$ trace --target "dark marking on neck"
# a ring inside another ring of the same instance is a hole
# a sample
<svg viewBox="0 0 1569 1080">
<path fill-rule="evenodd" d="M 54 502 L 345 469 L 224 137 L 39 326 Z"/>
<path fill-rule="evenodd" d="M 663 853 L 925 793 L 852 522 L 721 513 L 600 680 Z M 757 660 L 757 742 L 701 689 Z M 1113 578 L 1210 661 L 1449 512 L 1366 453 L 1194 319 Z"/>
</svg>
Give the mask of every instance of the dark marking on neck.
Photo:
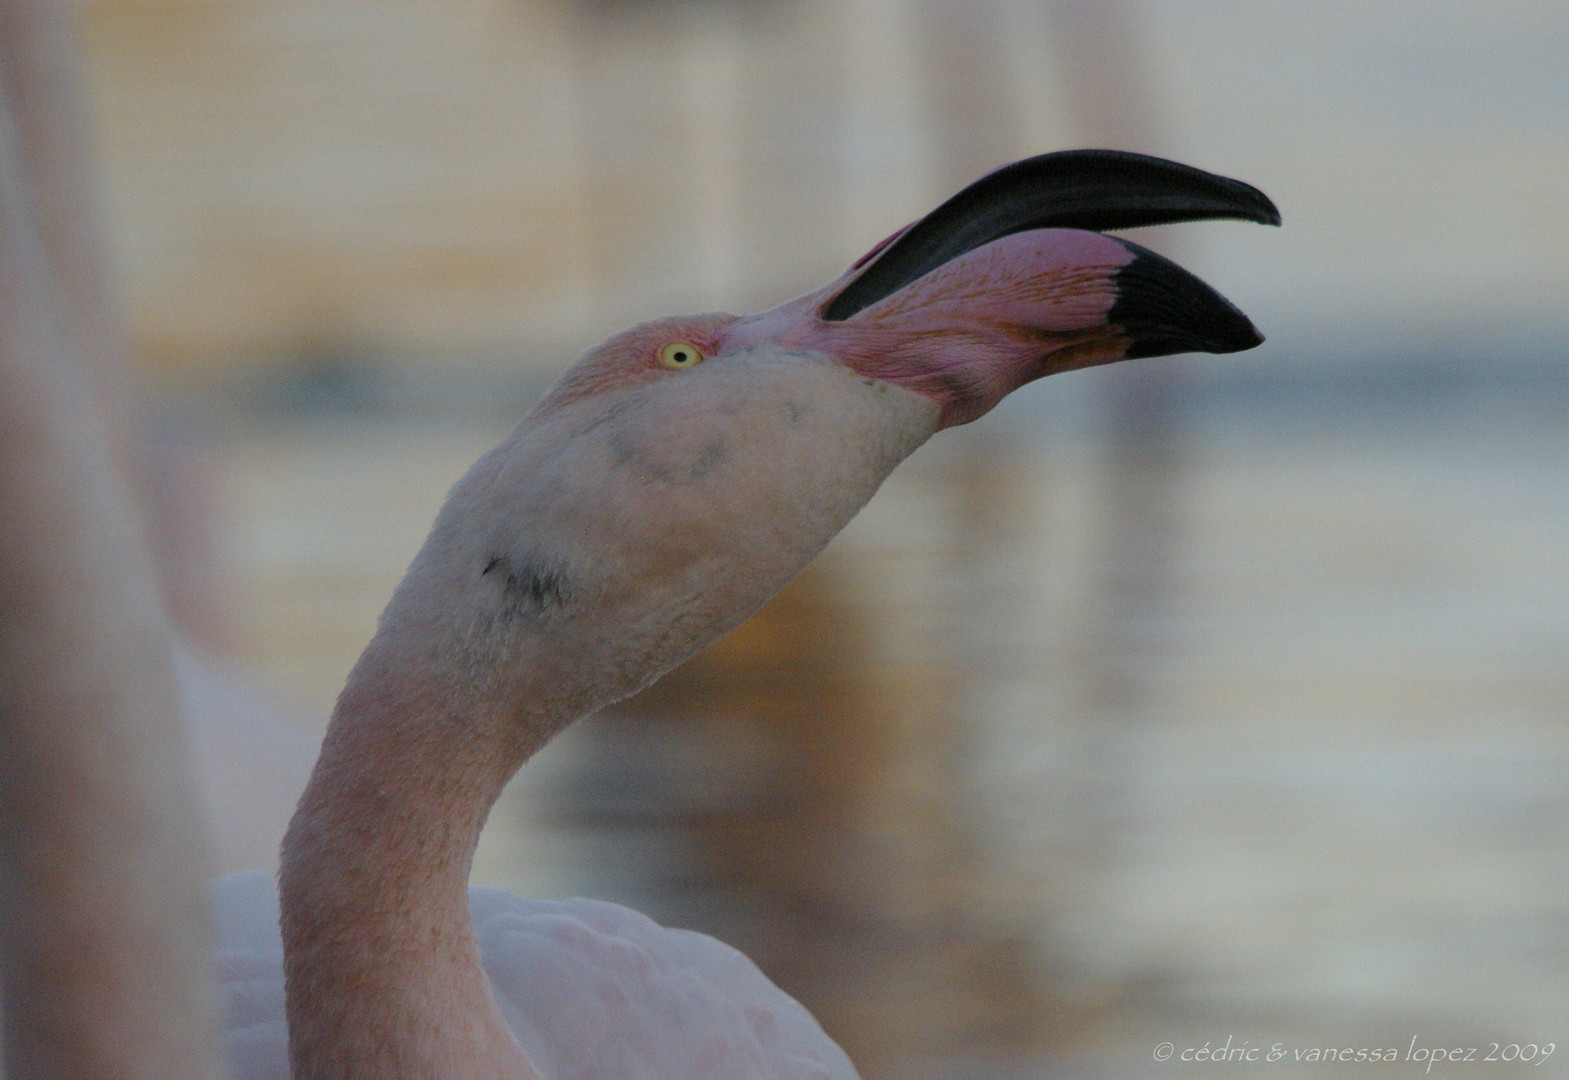
<svg viewBox="0 0 1569 1080">
<path fill-rule="evenodd" d="M 616 467 L 630 470 L 639 482 L 646 484 L 667 482 L 670 478 L 669 469 L 653 455 L 649 453 L 642 440 L 625 431 L 616 431 L 611 435 L 610 450 Z"/>
<path fill-rule="evenodd" d="M 536 555 L 517 556 L 497 553 L 491 557 L 481 573 L 481 577 L 492 577 L 500 583 L 504 605 L 500 616 L 505 621 L 541 615 L 564 606 L 569 595 L 565 573 L 559 565 Z"/>
<path fill-rule="evenodd" d="M 723 438 L 715 438 L 705 444 L 689 469 L 689 478 L 694 482 L 702 480 L 716 469 L 722 466 L 729 460 L 731 453 L 729 446 Z"/>
</svg>

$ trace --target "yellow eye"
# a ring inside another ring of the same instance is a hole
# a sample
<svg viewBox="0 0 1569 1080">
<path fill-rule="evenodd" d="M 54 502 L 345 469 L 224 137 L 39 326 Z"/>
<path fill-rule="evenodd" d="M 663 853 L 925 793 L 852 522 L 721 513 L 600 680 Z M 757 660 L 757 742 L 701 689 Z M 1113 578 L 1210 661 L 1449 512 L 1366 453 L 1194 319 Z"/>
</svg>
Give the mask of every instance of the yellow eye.
<svg viewBox="0 0 1569 1080">
<path fill-rule="evenodd" d="M 702 362 L 704 358 L 703 354 L 694 346 L 686 342 L 672 342 L 662 348 L 659 355 L 660 361 L 664 366 L 675 369 L 685 369 L 693 367 Z"/>
</svg>

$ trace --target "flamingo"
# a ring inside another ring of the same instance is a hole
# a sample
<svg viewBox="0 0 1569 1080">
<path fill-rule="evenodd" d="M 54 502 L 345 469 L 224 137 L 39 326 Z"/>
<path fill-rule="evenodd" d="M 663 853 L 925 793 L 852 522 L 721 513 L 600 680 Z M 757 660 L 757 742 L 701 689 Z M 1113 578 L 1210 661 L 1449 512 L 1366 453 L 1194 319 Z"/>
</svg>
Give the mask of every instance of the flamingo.
<svg viewBox="0 0 1569 1080">
<path fill-rule="evenodd" d="M 51 0 L 0 0 L 0 89 L 7 132 L 4 167 L 14 171 L 17 222 L 26 221 L 28 264 L 11 263 L 8 282 L 32 281 L 34 311 L 14 326 L 14 333 L 35 332 L 53 323 L 48 349 L 57 383 L 75 385 L 70 414 L 63 402 L 47 417 L 58 431 L 95 432 L 108 444 L 99 481 L 129 491 L 127 511 L 145 528 L 160 607 L 170 615 L 174 681 L 189 746 L 177 752 L 190 755 L 214 864 L 224 871 L 271 864 L 317 752 L 315 726 L 258 693 L 211 654 L 212 630 L 223 621 L 216 600 L 210 505 L 186 458 L 165 440 L 150 440 L 133 418 L 127 366 L 132 346 L 116 303 L 99 205 L 71 8 Z M 21 532 L 39 550 L 65 550 L 57 539 Z M 61 449 L 19 442 L 40 460 L 58 459 Z M 107 522 L 117 513 L 106 506 L 93 512 Z M 139 619 L 145 635 L 162 617 Z M 123 568 L 137 563 L 122 551 L 115 559 Z M 80 586 L 83 611 L 91 610 L 84 584 Z M 6 433 L 19 439 L 26 429 L 13 427 Z M 104 524 L 87 532 L 105 535 Z"/>
<path fill-rule="evenodd" d="M 1070 151 L 1020 161 L 982 178 L 869 252 L 831 285 L 763 313 L 657 319 L 607 340 L 570 367 L 505 438 L 456 483 L 339 697 L 319 758 L 284 839 L 277 889 L 261 871 L 226 876 L 215 887 L 228 1046 L 236 1076 L 325 1080 L 352 1077 L 535 1080 L 539 1078 L 852 1078 L 854 1066 L 807 1012 L 729 946 L 600 901 L 541 902 L 467 885 L 473 851 L 490 806 L 520 766 L 572 720 L 639 690 L 746 618 L 802 569 L 863 505 L 895 466 L 937 431 L 979 418 L 1013 390 L 1043 375 L 1134 357 L 1250 349 L 1263 339 L 1244 314 L 1188 271 L 1105 230 L 1204 218 L 1280 223 L 1275 206 L 1252 186 L 1156 158 L 1110 151 Z"/>
<path fill-rule="evenodd" d="M 52 1077 L 206 1080 L 216 1074 L 219 1052 L 206 952 L 205 866 L 195 783 L 187 771 L 167 622 L 146 548 L 95 397 L 91 367 L 59 291 L 59 265 L 52 265 L 40 203 L 64 197 L 60 190 L 41 190 L 39 158 L 49 159 L 49 80 L 59 75 L 34 32 L 59 14 L 53 4 L 0 4 L 0 67 L 9 80 L 0 92 L 0 983 L 4 1070 L 13 1080 Z"/>
</svg>

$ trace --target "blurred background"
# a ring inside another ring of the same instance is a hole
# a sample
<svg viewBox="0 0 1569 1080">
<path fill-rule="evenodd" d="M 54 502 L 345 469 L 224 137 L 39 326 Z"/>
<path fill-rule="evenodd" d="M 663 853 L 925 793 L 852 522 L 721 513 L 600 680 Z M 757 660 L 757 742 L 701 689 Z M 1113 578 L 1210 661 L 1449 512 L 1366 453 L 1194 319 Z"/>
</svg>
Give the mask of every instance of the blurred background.
<svg viewBox="0 0 1569 1080">
<path fill-rule="evenodd" d="M 875 242 L 986 170 L 1030 153 L 1095 144 L 1157 153 L 1257 184 L 1283 208 L 1285 228 L 1186 224 L 1141 235 L 1233 298 L 1270 338 L 1247 355 L 1160 360 L 1054 377 L 920 452 L 817 563 L 766 611 L 640 698 L 574 728 L 526 768 L 491 818 L 474 879 L 536 895 L 608 897 L 731 940 L 812 1009 L 871 1079 L 1160 1076 L 1201 1067 L 1152 1060 L 1156 1044 L 1311 1047 L 1560 1044 L 1545 1066 L 1472 1066 L 1544 1077 L 1569 1068 L 1569 70 L 1569 8 L 1560 2 L 1227 3 L 1196 0 L 76 0 L 106 245 L 132 363 L 124 404 L 142 451 L 142 489 L 186 639 L 194 725 L 224 868 L 267 862 L 339 686 L 448 487 L 578 353 L 635 321 L 670 313 L 764 308 L 821 285 Z M 1417 1066 L 1296 1064 L 1289 1055 L 1268 1076 L 1391 1075 Z"/>
</svg>

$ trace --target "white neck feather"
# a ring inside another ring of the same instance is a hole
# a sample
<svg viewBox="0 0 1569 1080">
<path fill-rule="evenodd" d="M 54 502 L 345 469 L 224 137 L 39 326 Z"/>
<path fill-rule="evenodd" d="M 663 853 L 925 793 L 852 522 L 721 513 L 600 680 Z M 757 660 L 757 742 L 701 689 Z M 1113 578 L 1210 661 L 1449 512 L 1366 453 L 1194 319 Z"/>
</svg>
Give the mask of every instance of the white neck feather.
<svg viewBox="0 0 1569 1080">
<path fill-rule="evenodd" d="M 291 1050 L 297 1080 L 368 1075 L 512 1078 L 536 1076 L 499 1016 L 482 970 L 467 908 L 467 880 L 480 829 L 502 787 L 522 763 L 571 720 L 637 690 L 744 619 L 794 576 L 873 494 L 885 475 L 936 429 L 937 405 L 919 395 L 866 379 L 820 355 L 783 354 L 757 347 L 683 375 L 526 419 L 457 485 L 340 697 L 320 760 L 284 843 L 281 888 Z"/>
</svg>

